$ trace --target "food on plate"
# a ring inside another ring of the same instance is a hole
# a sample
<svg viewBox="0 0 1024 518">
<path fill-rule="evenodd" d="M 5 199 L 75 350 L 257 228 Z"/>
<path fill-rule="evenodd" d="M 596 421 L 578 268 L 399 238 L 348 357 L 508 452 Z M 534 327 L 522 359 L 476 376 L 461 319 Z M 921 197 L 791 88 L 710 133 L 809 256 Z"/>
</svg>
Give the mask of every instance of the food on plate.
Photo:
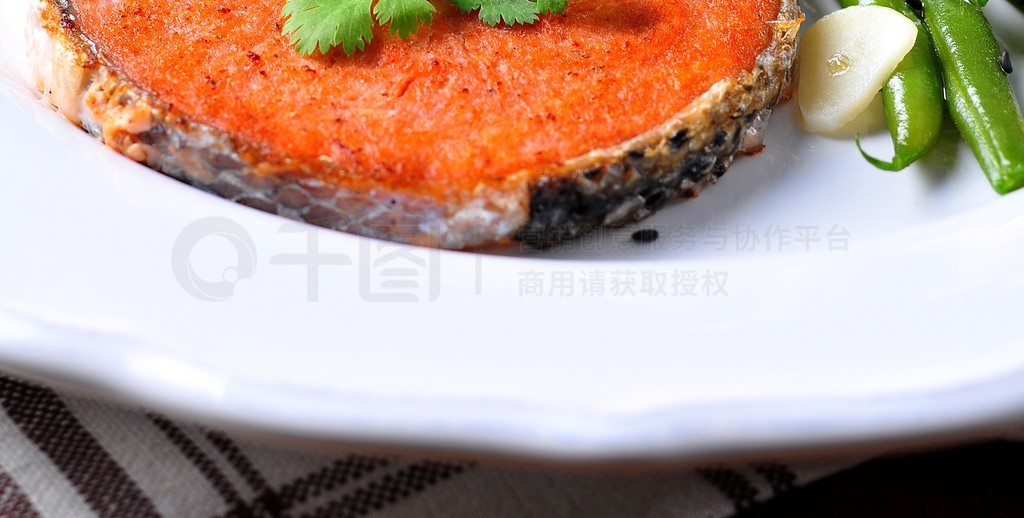
<svg viewBox="0 0 1024 518">
<path fill-rule="evenodd" d="M 641 229 L 636 231 L 631 235 L 631 239 L 636 242 L 641 243 L 650 243 L 655 241 L 659 238 L 660 232 L 656 229 Z"/>
<path fill-rule="evenodd" d="M 1000 62 L 1003 52 L 993 34 L 990 25 L 980 7 L 961 0 L 924 0 L 924 19 L 935 45 L 942 67 L 948 107 L 959 131 L 971 148 L 994 189 L 1002 195 L 1024 186 L 1024 121 L 1006 73 Z"/>
<path fill-rule="evenodd" d="M 415 34 L 422 23 L 431 23 L 436 9 L 429 0 L 312 0 L 287 0 L 283 13 L 286 20 L 281 32 L 289 36 L 292 43 L 301 54 L 308 55 L 317 52 L 326 53 L 339 45 L 347 55 L 363 50 L 372 40 L 374 23 L 388 27 L 390 33 L 399 35 L 403 39 Z M 480 20 L 493 27 L 502 22 L 506 25 L 531 24 L 538 20 L 539 15 L 564 13 L 568 0 L 449 0 L 464 13 L 477 12 Z"/>
<path fill-rule="evenodd" d="M 151 0 L 46 0 L 38 6 L 39 28 L 32 34 L 37 84 L 61 113 L 130 158 L 239 203 L 326 227 L 404 242 L 449 248 L 467 248 L 520 239 L 535 245 L 549 245 L 601 225 L 620 225 L 648 216 L 673 198 L 693 196 L 724 173 L 750 133 L 759 132 L 789 80 L 801 15 L 794 0 L 711 2 L 688 0 L 572 1 L 563 14 L 547 14 L 532 25 L 490 27 L 448 2 L 433 2 L 432 22 L 404 39 L 379 25 L 364 50 L 348 56 L 340 49 L 302 56 L 283 33 L 282 0 L 159 2 Z"/>
<path fill-rule="evenodd" d="M 914 45 L 901 61 L 883 88 L 882 95 L 885 115 L 894 146 L 894 157 L 890 163 L 874 158 L 861 149 L 863 157 L 878 168 L 890 171 L 902 170 L 929 152 L 938 143 L 945 111 L 941 73 L 928 32 L 914 11 L 902 0 L 839 0 L 844 9 L 857 5 L 876 5 L 893 9 L 915 24 L 917 33 Z"/>
<path fill-rule="evenodd" d="M 800 75 L 797 99 L 805 126 L 813 133 L 832 134 L 842 129 L 868 106 L 913 46 L 917 36 L 915 24 L 892 9 L 878 6 L 855 6 L 830 13 L 810 26 L 803 36 L 800 49 Z"/>
<path fill-rule="evenodd" d="M 877 168 L 899 171 L 927 153 L 938 140 L 946 104 L 957 127 L 970 147 L 994 189 L 1002 195 L 1024 187 L 1024 118 L 1007 76 L 1013 72 L 1008 50 L 1001 49 L 982 10 L 986 0 L 924 0 L 911 4 L 902 0 L 838 0 L 844 9 L 826 16 L 810 27 L 802 40 L 801 71 L 798 100 L 807 128 L 817 133 L 837 135 L 844 121 L 856 117 L 878 90 L 875 79 L 885 77 L 883 96 L 886 117 L 895 149 L 894 160 L 887 162 L 871 157 L 861 148 L 862 155 Z M 916 41 L 895 68 L 892 61 L 902 51 L 907 35 L 895 25 L 915 25 Z M 858 60 L 867 63 L 861 68 L 871 68 L 870 81 L 863 80 L 867 73 L 852 74 Z M 899 23 L 888 27 L 883 19 L 869 20 L 865 9 L 874 9 L 873 14 Z M 851 57 L 848 49 L 854 49 L 860 57 Z"/>
</svg>

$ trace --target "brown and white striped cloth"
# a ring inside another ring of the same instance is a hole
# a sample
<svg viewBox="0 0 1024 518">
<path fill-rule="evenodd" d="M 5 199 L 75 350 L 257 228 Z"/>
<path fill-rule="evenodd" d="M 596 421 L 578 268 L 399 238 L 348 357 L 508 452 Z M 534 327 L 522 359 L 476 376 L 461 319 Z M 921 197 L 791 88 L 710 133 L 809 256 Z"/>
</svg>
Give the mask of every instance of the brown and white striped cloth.
<svg viewBox="0 0 1024 518">
<path fill-rule="evenodd" d="M 727 516 L 846 466 L 833 464 L 795 466 L 771 461 L 644 475 L 575 474 L 495 468 L 465 462 L 403 459 L 361 455 L 330 457 L 283 450 L 242 440 L 214 430 L 173 422 L 165 417 L 65 395 L 44 387 L 0 375 L 0 517 L 144 517 L 148 516 L 327 517 L 400 517 L 649 516 Z"/>
</svg>

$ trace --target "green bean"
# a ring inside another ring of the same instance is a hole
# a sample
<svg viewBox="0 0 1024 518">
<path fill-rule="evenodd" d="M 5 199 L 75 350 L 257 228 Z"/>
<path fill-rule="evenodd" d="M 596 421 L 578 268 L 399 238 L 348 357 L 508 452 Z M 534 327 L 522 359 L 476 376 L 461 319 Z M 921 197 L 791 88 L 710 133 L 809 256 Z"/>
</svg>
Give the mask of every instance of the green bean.
<svg viewBox="0 0 1024 518">
<path fill-rule="evenodd" d="M 967 141 L 994 189 L 1002 195 L 1024 186 L 1024 121 L 1008 79 L 999 64 L 1001 50 L 981 9 L 963 0 L 924 0 L 924 19 L 933 41 L 942 67 L 948 105 L 953 119 L 963 138 Z"/>
<path fill-rule="evenodd" d="M 886 162 L 870 156 L 861 148 L 859 135 L 855 141 L 865 159 L 878 168 L 890 171 L 902 170 L 932 149 L 939 140 L 944 111 L 943 91 L 940 68 L 927 32 L 917 15 L 901 0 L 839 0 L 840 5 L 844 7 L 855 5 L 876 5 L 892 8 L 914 22 L 918 29 L 916 42 L 898 66 L 882 91 L 885 115 L 894 146 L 895 154 L 891 162 Z"/>
</svg>

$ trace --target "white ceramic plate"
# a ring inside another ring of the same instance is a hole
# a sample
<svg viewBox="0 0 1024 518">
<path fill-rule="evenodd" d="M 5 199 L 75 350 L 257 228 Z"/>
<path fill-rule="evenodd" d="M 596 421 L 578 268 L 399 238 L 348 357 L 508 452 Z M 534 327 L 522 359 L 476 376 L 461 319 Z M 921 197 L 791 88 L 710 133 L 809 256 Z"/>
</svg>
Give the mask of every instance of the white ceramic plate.
<svg viewBox="0 0 1024 518">
<path fill-rule="evenodd" d="M 689 459 L 750 451 L 903 439 L 984 426 L 1024 412 L 1024 342 L 1019 322 L 1024 296 L 1024 192 L 995 196 L 966 146 L 946 145 L 920 165 L 896 175 L 871 169 L 850 142 L 812 137 L 796 128 L 791 104 L 777 112 L 770 125 L 765 153 L 740 160 L 721 182 L 693 201 L 673 205 L 635 228 L 659 228 L 662 239 L 645 246 L 630 241 L 633 228 L 596 234 L 549 252 L 502 250 L 487 254 L 427 251 L 316 229 L 232 204 L 157 174 L 114 154 L 54 114 L 26 84 L 19 46 L 20 20 L 6 1 L 0 45 L 0 360 L 4 368 L 62 385 L 156 408 L 180 417 L 284 439 L 426 447 L 575 460 Z M 1000 0 L 992 0 L 997 30 L 1024 66 L 1024 19 Z M 866 144 L 883 155 L 888 137 L 877 134 Z M 315 270 L 298 263 L 312 259 L 326 263 Z"/>
</svg>

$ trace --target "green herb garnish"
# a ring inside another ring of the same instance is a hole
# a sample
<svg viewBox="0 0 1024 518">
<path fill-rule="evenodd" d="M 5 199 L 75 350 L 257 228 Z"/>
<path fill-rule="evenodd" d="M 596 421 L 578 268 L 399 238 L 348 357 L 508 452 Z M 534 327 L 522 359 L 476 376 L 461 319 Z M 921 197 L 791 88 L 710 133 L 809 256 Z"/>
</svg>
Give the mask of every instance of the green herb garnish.
<svg viewBox="0 0 1024 518">
<path fill-rule="evenodd" d="M 416 33 L 421 23 L 430 23 L 436 10 L 429 0 L 339 0 L 288 0 L 281 15 L 286 19 L 282 32 L 301 55 L 310 55 L 317 51 L 325 54 L 334 47 L 341 46 L 346 55 L 352 55 L 355 51 L 364 49 L 372 40 L 374 23 L 389 26 L 390 32 L 404 39 Z M 509 25 L 534 23 L 541 14 L 563 13 L 569 0 L 450 0 L 463 12 L 479 11 L 479 19 L 492 27 L 500 23 Z"/>
</svg>

